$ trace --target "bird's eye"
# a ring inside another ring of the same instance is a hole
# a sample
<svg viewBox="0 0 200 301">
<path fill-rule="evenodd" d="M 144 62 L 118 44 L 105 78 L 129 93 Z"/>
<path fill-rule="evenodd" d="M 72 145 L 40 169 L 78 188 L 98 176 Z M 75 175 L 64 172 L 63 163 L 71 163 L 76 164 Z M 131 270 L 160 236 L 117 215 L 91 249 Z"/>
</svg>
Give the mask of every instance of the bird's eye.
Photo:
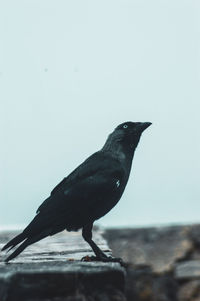
<svg viewBox="0 0 200 301">
<path fill-rule="evenodd" d="M 126 125 L 123 125 L 123 127 L 124 129 L 128 128 L 128 125 L 124 124 Z"/>
</svg>

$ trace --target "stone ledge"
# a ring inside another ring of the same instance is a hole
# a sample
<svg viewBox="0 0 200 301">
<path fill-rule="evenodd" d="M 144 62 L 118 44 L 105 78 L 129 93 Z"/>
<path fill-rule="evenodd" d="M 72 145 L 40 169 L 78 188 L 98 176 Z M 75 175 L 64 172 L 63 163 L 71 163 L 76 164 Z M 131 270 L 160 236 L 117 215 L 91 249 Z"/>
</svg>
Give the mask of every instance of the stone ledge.
<svg viewBox="0 0 200 301">
<path fill-rule="evenodd" d="M 124 273 L 122 268 L 116 263 L 80 263 L 76 262 L 66 263 L 64 267 L 62 263 L 54 262 L 54 265 L 50 264 L 46 265 L 30 264 L 25 264 L 25 267 L 20 266 L 16 267 L 15 264 L 9 264 L 10 267 L 6 268 L 7 272 L 1 272 L 0 281 L 0 287 L 2 287 L 0 301 L 9 300 L 27 300 L 31 297 L 37 299 L 44 297 L 60 297 L 73 296 L 78 294 L 82 294 L 85 296 L 93 294 L 99 290 L 106 291 L 109 287 L 123 292 L 124 286 Z M 12 266 L 13 272 L 9 271 Z"/>
<path fill-rule="evenodd" d="M 184 259 L 193 249 L 194 244 L 190 236 L 192 228 L 191 226 L 171 226 L 169 227 L 162 227 L 130 229 L 107 229 L 104 235 L 108 242 L 113 252 L 114 256 L 121 257 L 127 262 L 135 266 L 140 265 L 146 265 L 151 267 L 152 271 L 159 274 L 173 271 L 174 265 L 177 261 Z"/>
<path fill-rule="evenodd" d="M 107 244 L 112 248 L 113 255 L 124 259 L 127 264 L 126 271 L 117 263 L 81 262 L 82 256 L 92 255 L 91 249 L 83 240 L 80 233 L 70 233 L 64 232 L 41 241 L 31 246 L 11 263 L 7 264 L 0 262 L 0 301 L 87 301 L 200 301 L 200 225 L 187 225 L 185 226 L 159 227 L 138 229 L 107 229 L 104 234 L 106 240 L 102 238 L 102 232 L 94 230 L 94 239 L 103 250 L 109 254 L 111 252 Z M 0 235 L 0 247 L 17 233 L 3 232 Z"/>
<path fill-rule="evenodd" d="M 161 227 L 126 229 L 106 229 L 104 236 L 112 250 L 114 256 L 121 257 L 128 263 L 126 279 L 126 297 L 128 301 L 158 301 L 162 300 L 169 301 L 200 301 L 200 225 L 185 225 Z"/>
<path fill-rule="evenodd" d="M 14 260 L 6 264 L 2 261 L 6 256 L 1 257 L 0 268 L 0 300 L 3 301 L 55 300 L 69 300 L 65 298 L 75 298 L 72 300 L 87 300 L 88 297 L 91 300 L 100 300 L 105 297 L 109 300 L 114 300 L 108 295 L 116 296 L 117 300 L 123 300 L 124 280 L 125 273 L 123 268 L 117 263 L 85 262 L 81 262 L 82 257 L 88 255 L 93 255 L 88 246 L 83 240 L 80 233 L 71 233 L 63 232 L 55 236 L 43 240 L 29 247 L 18 257 Z M 96 231 L 94 237 L 101 248 L 105 251 L 110 252 L 106 242 L 102 237 L 100 232 Z M 5 242 L 5 238 L 12 237 L 17 233 L 3 232 L 0 235 L 1 246 Z"/>
</svg>

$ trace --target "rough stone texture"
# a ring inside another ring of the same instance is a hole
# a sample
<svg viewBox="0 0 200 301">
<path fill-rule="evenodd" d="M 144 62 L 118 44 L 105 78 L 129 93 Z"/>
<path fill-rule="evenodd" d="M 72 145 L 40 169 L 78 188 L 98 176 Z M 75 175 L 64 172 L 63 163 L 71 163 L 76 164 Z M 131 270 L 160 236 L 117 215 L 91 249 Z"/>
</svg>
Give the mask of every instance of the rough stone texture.
<svg viewBox="0 0 200 301">
<path fill-rule="evenodd" d="M 83 240 L 80 233 L 73 233 L 63 232 L 53 237 L 47 238 L 27 248 L 19 257 L 7 264 L 3 262 L 5 255 L 1 257 L 0 268 L 0 301 L 31 301 L 42 300 L 67 301 L 97 300 L 101 301 L 105 300 L 118 301 L 124 301 L 125 299 L 123 292 L 124 286 L 124 269 L 117 263 L 85 262 L 81 262 L 82 257 L 88 255 L 94 255 L 88 245 Z M 105 251 L 109 252 L 108 247 L 100 232 L 96 231 L 94 234 L 94 238 L 100 247 Z M 0 247 L 17 233 L 2 232 L 0 236 Z"/>
<path fill-rule="evenodd" d="M 93 254 L 88 245 L 83 240 L 80 233 L 70 233 L 64 232 L 58 235 L 51 237 L 31 246 L 15 260 L 8 264 L 2 262 L 5 255 L 1 256 L 0 263 L 0 301 L 88 301 L 200 301 L 200 225 L 160 227 L 141 229 L 110 229 L 105 231 L 104 235 L 112 249 L 113 255 L 121 257 L 127 262 L 125 275 L 123 268 L 117 263 L 83 262 L 79 260 L 84 256 Z M 110 250 L 100 231 L 95 231 L 94 239 L 103 250 L 109 254 Z M 0 247 L 17 233 L 3 232 L 0 236 Z"/>
<path fill-rule="evenodd" d="M 189 279 L 196 278 L 200 277 L 200 260 L 188 260 L 190 261 L 185 261 L 177 264 L 175 268 L 175 276 L 176 278 L 181 280 L 184 279 Z"/>
<path fill-rule="evenodd" d="M 187 282 L 183 285 L 181 287 L 179 291 L 178 300 L 183 301 L 200 301 L 200 279 L 196 280 L 195 280 Z"/>
<path fill-rule="evenodd" d="M 182 259 L 188 255 L 191 251 L 193 247 L 192 241 L 190 240 L 189 235 L 190 227 L 187 226 L 183 227 L 177 227 L 158 227 L 154 228 L 132 229 L 108 229 L 105 234 L 106 239 L 107 239 L 112 250 L 114 255 L 118 257 L 122 257 L 125 261 L 130 263 L 136 266 L 139 265 L 149 265 L 155 273 L 162 273 L 172 271 L 174 263 L 175 262 Z"/>
<path fill-rule="evenodd" d="M 39 262 L 52 261 L 57 261 L 76 260 L 74 259 L 80 260 L 84 256 L 89 255 L 94 255 L 89 245 L 84 241 L 82 237 L 81 232 L 69 232 L 65 231 L 51 237 L 48 237 L 32 245 L 27 248 L 15 259 L 11 262 L 20 263 L 31 262 L 35 261 Z M 107 242 L 103 239 L 101 231 L 94 231 L 94 239 L 100 248 L 109 253 L 111 251 L 108 247 Z M 19 233 L 16 231 L 2 231 L 0 234 L 0 250 L 3 246 L 3 245 L 16 235 Z M 5 252 L 1 254 L 0 262 L 6 258 L 7 254 Z"/>
<path fill-rule="evenodd" d="M 177 301 L 177 290 L 178 288 L 176 280 L 174 279 L 172 275 L 161 275 L 159 276 L 152 272 L 151 268 L 146 266 L 140 267 L 139 266 L 135 268 L 129 267 L 127 268 L 126 285 L 126 296 L 128 301 L 133 301 L 131 300 L 138 301 Z"/>
<path fill-rule="evenodd" d="M 189 225 L 185 226 L 159 227 L 139 229 L 110 229 L 106 230 L 104 235 L 115 256 L 120 256 L 129 263 L 127 270 L 126 283 L 126 291 L 127 299 L 137 301 L 143 300 L 147 301 L 200 301 L 200 225 Z"/>
</svg>

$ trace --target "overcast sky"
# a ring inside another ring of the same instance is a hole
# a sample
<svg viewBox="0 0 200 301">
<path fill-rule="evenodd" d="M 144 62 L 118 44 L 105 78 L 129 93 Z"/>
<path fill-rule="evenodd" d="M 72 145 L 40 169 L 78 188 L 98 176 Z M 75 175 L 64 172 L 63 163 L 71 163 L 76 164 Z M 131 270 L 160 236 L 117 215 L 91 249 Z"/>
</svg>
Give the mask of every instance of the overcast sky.
<svg viewBox="0 0 200 301">
<path fill-rule="evenodd" d="M 135 121 L 150 121 L 154 124 L 144 132 L 135 154 L 132 171 L 127 188 L 120 202 L 107 216 L 97 222 L 106 226 L 141 225 L 186 222 L 200 222 L 200 187 L 199 183 L 200 165 L 200 125 L 200 2 L 192 0 L 84 0 L 18 0 L 0 1 L 0 125 L 1 145 L 0 149 L 1 171 L 0 210 L 0 225 L 26 224 L 33 217 L 38 206 L 49 194 L 52 188 L 88 156 L 102 147 L 108 134 L 120 123 L 128 120 Z"/>
</svg>

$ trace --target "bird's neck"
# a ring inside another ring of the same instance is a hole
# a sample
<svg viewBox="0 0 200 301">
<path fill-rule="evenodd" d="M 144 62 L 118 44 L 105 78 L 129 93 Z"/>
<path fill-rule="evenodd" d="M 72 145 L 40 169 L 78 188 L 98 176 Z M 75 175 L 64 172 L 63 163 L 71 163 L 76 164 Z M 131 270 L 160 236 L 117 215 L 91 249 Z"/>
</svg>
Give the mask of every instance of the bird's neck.
<svg viewBox="0 0 200 301">
<path fill-rule="evenodd" d="M 109 153 L 110 156 L 118 160 L 119 160 L 129 173 L 131 168 L 133 158 L 135 149 L 132 148 L 122 144 L 117 141 L 116 142 L 107 140 L 105 144 L 102 149 L 103 152 L 105 152 Z"/>
</svg>

